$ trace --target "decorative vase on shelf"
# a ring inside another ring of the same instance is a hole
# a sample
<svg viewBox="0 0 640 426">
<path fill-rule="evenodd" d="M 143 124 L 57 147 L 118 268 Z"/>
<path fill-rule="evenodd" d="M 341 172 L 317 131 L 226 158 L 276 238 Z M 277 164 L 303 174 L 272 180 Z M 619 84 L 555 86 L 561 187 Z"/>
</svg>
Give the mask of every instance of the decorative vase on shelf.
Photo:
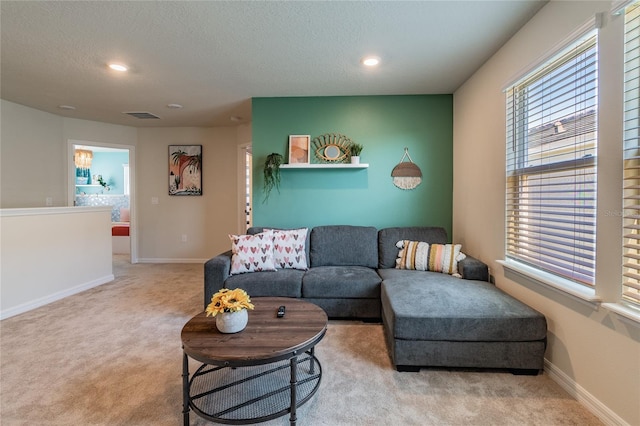
<svg viewBox="0 0 640 426">
<path fill-rule="evenodd" d="M 351 156 L 351 164 L 360 164 L 360 156 Z"/>
<path fill-rule="evenodd" d="M 227 312 L 219 313 L 216 317 L 216 326 L 221 333 L 227 333 L 227 334 L 240 332 L 245 328 L 248 322 L 248 313 L 247 309 L 241 309 L 240 311 L 232 312 Z"/>
</svg>

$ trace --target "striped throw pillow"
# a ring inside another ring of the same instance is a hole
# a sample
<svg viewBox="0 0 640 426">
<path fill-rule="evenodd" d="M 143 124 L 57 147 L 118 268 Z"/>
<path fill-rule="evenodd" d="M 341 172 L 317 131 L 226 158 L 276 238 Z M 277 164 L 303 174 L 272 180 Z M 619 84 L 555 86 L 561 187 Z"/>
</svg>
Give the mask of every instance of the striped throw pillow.
<svg viewBox="0 0 640 426">
<path fill-rule="evenodd" d="M 440 272 L 458 276 L 457 262 L 467 257 L 461 251 L 461 244 L 431 244 L 424 242 L 405 240 L 401 240 L 395 245 L 400 249 L 396 263 L 396 269 L 402 269 Z"/>
</svg>

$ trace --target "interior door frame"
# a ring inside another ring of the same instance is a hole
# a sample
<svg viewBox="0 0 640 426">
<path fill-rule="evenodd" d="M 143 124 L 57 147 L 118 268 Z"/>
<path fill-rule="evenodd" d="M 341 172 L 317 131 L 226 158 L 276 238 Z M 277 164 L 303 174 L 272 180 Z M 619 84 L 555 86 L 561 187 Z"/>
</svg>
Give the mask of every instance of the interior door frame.
<svg viewBox="0 0 640 426">
<path fill-rule="evenodd" d="M 238 174 L 237 179 L 238 201 L 238 232 L 241 234 L 245 234 L 247 229 L 246 218 L 246 177 L 246 153 L 247 151 L 251 152 L 252 143 L 244 143 L 238 146 Z M 253 156 L 251 153 L 252 163 L 249 168 L 250 180 L 249 186 L 250 196 L 250 227 L 252 224 L 253 218 L 252 214 L 253 206 Z"/>
<path fill-rule="evenodd" d="M 109 143 L 81 140 L 67 139 L 67 156 L 68 160 L 67 167 L 67 179 L 68 183 L 67 190 L 67 206 L 74 206 L 75 198 L 75 172 L 74 153 L 76 145 L 91 146 L 127 150 L 129 154 L 129 170 L 130 174 L 129 179 L 130 189 L 129 187 L 130 219 L 130 259 L 131 263 L 138 263 L 138 249 L 137 226 L 136 201 L 136 175 L 135 146 L 131 145 Z"/>
</svg>

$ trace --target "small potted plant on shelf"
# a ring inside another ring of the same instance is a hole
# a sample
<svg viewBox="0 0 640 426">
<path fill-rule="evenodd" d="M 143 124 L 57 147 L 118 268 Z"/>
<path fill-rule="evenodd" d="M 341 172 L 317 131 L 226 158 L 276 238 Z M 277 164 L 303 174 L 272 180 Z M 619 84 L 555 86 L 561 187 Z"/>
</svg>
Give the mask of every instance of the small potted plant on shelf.
<svg viewBox="0 0 640 426">
<path fill-rule="evenodd" d="M 363 145 L 356 143 L 352 143 L 349 148 L 351 161 L 352 164 L 359 164 L 360 162 L 360 153 L 361 153 L 363 149 Z"/>
<path fill-rule="evenodd" d="M 281 154 L 273 153 L 268 155 L 265 161 L 263 173 L 264 177 L 264 187 L 265 197 L 263 203 L 267 201 L 271 192 L 274 188 L 279 191 L 280 179 L 280 166 L 282 163 L 284 158 Z"/>
</svg>

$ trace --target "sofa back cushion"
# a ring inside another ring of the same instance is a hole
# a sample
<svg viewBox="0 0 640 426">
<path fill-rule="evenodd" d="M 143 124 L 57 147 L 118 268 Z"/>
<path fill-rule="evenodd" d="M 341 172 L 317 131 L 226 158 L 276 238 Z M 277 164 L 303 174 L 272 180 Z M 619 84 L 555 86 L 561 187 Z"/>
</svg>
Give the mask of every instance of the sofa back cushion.
<svg viewBox="0 0 640 426">
<path fill-rule="evenodd" d="M 409 240 L 440 244 L 446 244 L 448 241 L 446 230 L 440 227 L 394 227 L 381 229 L 378 233 L 378 245 L 379 257 L 378 268 L 384 269 L 387 268 L 395 268 L 398 255 L 400 249 L 395 245 L 402 240 Z"/>
<path fill-rule="evenodd" d="M 331 225 L 327 226 L 318 226 L 313 228 L 310 234 L 310 267 L 329 266 L 364 266 L 376 269 L 378 262 L 377 229 L 373 227 L 342 225 Z"/>
</svg>

